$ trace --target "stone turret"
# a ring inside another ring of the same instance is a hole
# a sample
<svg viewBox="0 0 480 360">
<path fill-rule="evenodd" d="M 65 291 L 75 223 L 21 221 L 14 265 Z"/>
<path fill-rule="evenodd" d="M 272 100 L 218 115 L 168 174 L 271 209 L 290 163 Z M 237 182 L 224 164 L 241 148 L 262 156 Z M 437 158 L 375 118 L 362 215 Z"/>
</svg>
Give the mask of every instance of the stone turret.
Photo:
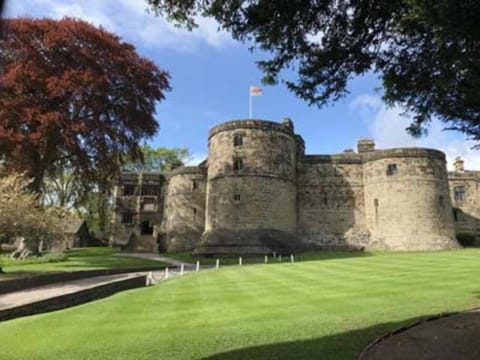
<svg viewBox="0 0 480 360">
<path fill-rule="evenodd" d="M 397 148 L 365 153 L 363 171 L 365 200 L 366 222 L 371 234 L 371 240 L 367 247 L 373 249 L 398 250 L 437 250 L 459 247 L 455 237 L 446 166 L 445 154 L 437 150 L 417 148 Z"/>
<path fill-rule="evenodd" d="M 201 245 L 196 252 L 200 254 L 238 254 L 280 252 L 299 246 L 295 236 L 296 228 L 296 153 L 299 145 L 294 133 L 292 121 L 288 119 L 282 124 L 268 121 L 254 120 L 229 121 L 211 129 L 209 138 L 208 176 L 205 232 L 202 237 Z"/>
</svg>

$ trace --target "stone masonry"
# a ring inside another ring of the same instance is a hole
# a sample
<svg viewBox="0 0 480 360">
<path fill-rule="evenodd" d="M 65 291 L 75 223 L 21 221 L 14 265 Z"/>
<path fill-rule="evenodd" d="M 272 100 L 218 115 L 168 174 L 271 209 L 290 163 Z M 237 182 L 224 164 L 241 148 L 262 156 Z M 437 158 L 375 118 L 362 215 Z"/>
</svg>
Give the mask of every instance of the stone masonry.
<svg viewBox="0 0 480 360">
<path fill-rule="evenodd" d="M 445 155 L 438 150 L 418 148 L 403 148 L 376 150 L 374 142 L 368 139 L 359 140 L 357 152 L 350 150 L 335 155 L 305 155 L 303 138 L 295 133 L 292 121 L 286 118 L 282 123 L 260 120 L 237 120 L 224 123 L 210 129 L 208 160 L 196 167 L 180 167 L 169 173 L 122 173 L 115 189 L 115 215 L 112 221 L 113 229 L 112 244 L 120 245 L 131 251 L 192 251 L 203 255 L 288 253 L 311 249 L 440 250 L 460 247 L 455 236 L 466 236 L 480 244 L 480 172 L 465 171 L 461 159 L 457 159 L 455 172 L 447 173 Z"/>
</svg>

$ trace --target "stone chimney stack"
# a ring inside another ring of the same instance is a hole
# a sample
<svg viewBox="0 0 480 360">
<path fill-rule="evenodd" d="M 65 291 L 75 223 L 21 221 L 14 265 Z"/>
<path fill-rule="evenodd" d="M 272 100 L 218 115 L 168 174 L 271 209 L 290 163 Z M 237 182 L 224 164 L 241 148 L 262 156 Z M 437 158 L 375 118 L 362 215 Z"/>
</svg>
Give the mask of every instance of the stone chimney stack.
<svg viewBox="0 0 480 360">
<path fill-rule="evenodd" d="M 282 122 L 283 125 L 289 128 L 293 131 L 294 129 L 293 121 L 288 117 L 285 117 Z"/>
<path fill-rule="evenodd" d="M 359 139 L 357 145 L 358 154 L 359 153 L 371 152 L 375 151 L 375 144 L 373 140 L 371 139 Z"/>
<path fill-rule="evenodd" d="M 464 172 L 464 161 L 460 158 L 462 157 L 456 157 L 454 163 L 453 163 L 455 170 L 455 171 L 460 172 Z"/>
</svg>

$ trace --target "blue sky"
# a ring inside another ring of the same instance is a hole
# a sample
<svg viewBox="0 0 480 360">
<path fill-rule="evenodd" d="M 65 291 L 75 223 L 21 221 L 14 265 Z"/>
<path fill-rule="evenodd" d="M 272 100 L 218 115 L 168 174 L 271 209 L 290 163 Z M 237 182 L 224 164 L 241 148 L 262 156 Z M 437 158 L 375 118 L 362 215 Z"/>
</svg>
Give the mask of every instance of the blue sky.
<svg viewBox="0 0 480 360">
<path fill-rule="evenodd" d="M 261 85 L 261 74 L 254 62 L 269 56 L 265 53 L 249 51 L 247 45 L 233 41 L 228 33 L 218 31 L 216 22 L 209 19 L 198 19 L 199 28 L 191 32 L 176 28 L 161 18 L 146 11 L 147 5 L 141 0 L 7 0 L 5 16 L 10 17 L 22 16 L 60 18 L 65 16 L 78 17 L 117 34 L 125 41 L 133 44 L 141 55 L 149 58 L 171 74 L 172 91 L 166 94 L 166 100 L 158 105 L 156 115 L 160 125 L 160 131 L 150 142 L 153 146 L 174 147 L 187 147 L 192 155 L 192 165 L 206 156 L 208 128 L 227 120 L 248 118 L 249 85 L 262 86 L 263 96 L 253 98 L 253 114 L 255 118 L 277 121 L 289 116 L 294 122 L 296 130 L 306 141 L 306 152 L 312 154 L 326 154 L 340 152 L 347 148 L 356 148 L 356 139 L 367 137 L 374 139 L 378 148 L 413 146 L 437 148 L 446 152 L 450 168 L 455 156 L 461 156 L 465 159 L 467 169 L 480 169 L 480 152 L 471 150 L 472 143 L 465 140 L 462 134 L 443 131 L 438 121 L 431 124 L 428 137 L 416 140 L 406 134 L 405 129 L 410 119 L 401 116 L 399 108 L 388 108 L 381 102 L 381 94 L 374 90 L 381 85 L 374 74 L 352 79 L 349 85 L 350 95 L 340 101 L 325 108 L 310 107 L 287 90 L 283 84 L 266 87 Z"/>
</svg>

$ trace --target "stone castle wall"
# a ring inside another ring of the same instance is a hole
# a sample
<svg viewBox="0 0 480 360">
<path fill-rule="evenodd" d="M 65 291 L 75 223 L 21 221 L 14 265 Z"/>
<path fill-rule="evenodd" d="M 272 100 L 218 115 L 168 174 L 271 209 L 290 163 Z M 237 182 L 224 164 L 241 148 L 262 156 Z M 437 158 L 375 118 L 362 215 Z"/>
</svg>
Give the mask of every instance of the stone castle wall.
<svg viewBox="0 0 480 360">
<path fill-rule="evenodd" d="M 192 167 L 177 168 L 169 175 L 168 188 L 166 197 L 164 223 L 162 227 L 164 234 L 165 244 L 160 244 L 166 251 L 184 251 L 193 249 L 204 230 L 205 220 L 206 178 L 206 168 Z"/>
<path fill-rule="evenodd" d="M 182 251 L 193 250 L 202 255 L 296 252 L 312 247 L 331 249 L 434 250 L 458 247 L 454 232 L 476 233 L 480 242 L 480 173 L 464 172 L 447 175 L 445 155 L 437 150 L 411 148 L 376 150 L 372 140 L 364 139 L 358 142 L 358 153 L 351 150 L 335 155 L 305 155 L 303 138 L 295 133 L 292 122 L 288 118 L 282 123 L 258 120 L 242 120 L 226 122 L 211 129 L 209 136 L 209 150 L 207 166 L 179 168 L 166 175 L 168 185 L 163 174 L 149 175 L 160 187 L 156 211 L 145 212 L 142 208 L 142 195 L 122 196 L 122 181 L 117 188 L 115 225 L 117 242 L 133 245 L 138 250 L 159 247 L 165 251 Z M 149 237 L 131 237 L 145 219 L 155 223 L 155 232 Z M 135 224 L 119 226 L 119 212 L 135 210 Z M 463 186 L 468 196 L 462 200 L 455 200 L 456 211 L 452 211 L 455 187 Z M 129 173 L 123 175 L 123 182 L 137 182 L 140 189 L 145 177 Z"/>
<path fill-rule="evenodd" d="M 333 156 L 305 156 L 300 163 L 298 169 L 298 229 L 299 237 L 305 241 L 326 248 L 362 248 L 368 238 L 365 229 L 365 211 L 364 206 L 362 157 L 358 154 L 345 153 Z"/>
<path fill-rule="evenodd" d="M 480 244 L 480 171 L 464 171 L 463 168 L 449 173 L 449 179 L 450 195 L 454 209 L 454 222 L 456 234 L 460 237 L 469 236 L 475 239 L 473 244 L 479 246 Z"/>
</svg>

